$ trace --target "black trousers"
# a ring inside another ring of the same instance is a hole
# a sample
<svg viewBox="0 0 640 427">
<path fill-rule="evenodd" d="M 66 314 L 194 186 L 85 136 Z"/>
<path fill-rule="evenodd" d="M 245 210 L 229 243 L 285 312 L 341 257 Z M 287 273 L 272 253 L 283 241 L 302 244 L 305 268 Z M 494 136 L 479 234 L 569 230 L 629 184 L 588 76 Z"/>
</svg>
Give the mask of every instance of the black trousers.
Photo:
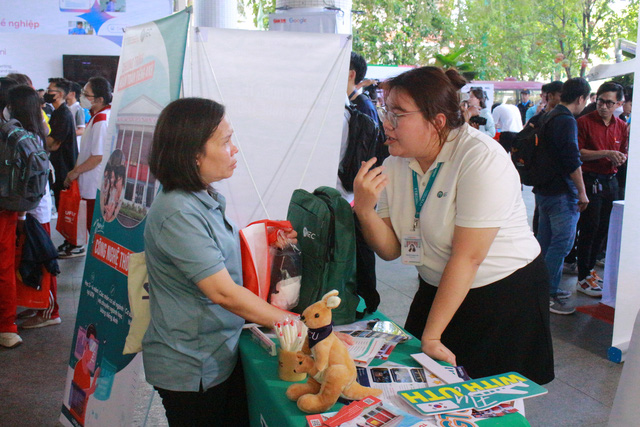
<svg viewBox="0 0 640 427">
<path fill-rule="evenodd" d="M 357 294 L 363 298 L 366 304 L 367 312 L 374 312 L 377 308 L 380 302 L 380 296 L 376 288 L 377 280 L 375 266 L 375 253 L 368 246 L 362 233 L 361 226 L 357 217 L 354 212 L 355 233 L 356 243 L 356 268 Z"/>
<path fill-rule="evenodd" d="M 238 362 L 230 377 L 224 382 L 207 390 L 202 389 L 198 392 L 189 392 L 173 391 L 154 387 L 160 395 L 170 427 L 220 427 L 235 426 L 246 427 L 250 425 L 249 420 L 246 391 L 242 366 L 239 358 Z"/>
<path fill-rule="evenodd" d="M 581 280 L 588 276 L 594 267 L 598 256 L 602 249 L 602 245 L 608 233 L 609 223 L 613 201 L 618 199 L 618 183 L 615 176 L 608 178 L 604 175 L 599 178 L 595 175 L 584 173 L 583 177 L 589 203 L 586 209 L 581 213 L 577 228 L 579 234 L 577 246 L 578 279 Z"/>
<path fill-rule="evenodd" d="M 540 384 L 545 384 L 554 379 L 554 366 L 549 314 L 549 276 L 544 259 L 540 254 L 535 260 L 505 278 L 488 285 L 470 290 L 442 335 L 441 340 L 456 356 L 457 363 L 465 368 L 473 379 L 515 371 Z M 420 284 L 411 306 L 405 326 L 406 330 L 420 339 L 438 288 L 420 280 Z"/>
</svg>

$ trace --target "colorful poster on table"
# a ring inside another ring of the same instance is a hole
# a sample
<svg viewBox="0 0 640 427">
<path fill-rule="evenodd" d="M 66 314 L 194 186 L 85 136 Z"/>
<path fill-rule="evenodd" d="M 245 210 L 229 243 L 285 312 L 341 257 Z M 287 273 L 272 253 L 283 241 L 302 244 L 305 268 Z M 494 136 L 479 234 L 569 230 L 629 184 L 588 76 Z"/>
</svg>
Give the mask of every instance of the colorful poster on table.
<svg viewBox="0 0 640 427">
<path fill-rule="evenodd" d="M 150 173 L 147 163 L 147 158 L 157 117 L 164 106 L 179 97 L 190 12 L 184 11 L 163 19 L 127 29 L 118 70 L 107 139 L 102 164 L 104 172 L 102 184 L 97 193 L 72 345 L 60 421 L 67 426 L 131 426 L 134 402 L 133 396 L 141 377 L 141 355 L 123 355 L 123 348 L 131 320 L 127 289 L 128 258 L 130 254 L 144 251 L 143 235 L 146 213 L 157 191 L 158 183 Z"/>
<path fill-rule="evenodd" d="M 504 374 L 481 378 L 453 384 L 397 392 L 400 396 L 419 412 L 426 415 L 455 412 L 471 409 L 483 410 L 494 407 L 502 403 L 546 394 L 548 390 L 514 371 Z"/>
</svg>

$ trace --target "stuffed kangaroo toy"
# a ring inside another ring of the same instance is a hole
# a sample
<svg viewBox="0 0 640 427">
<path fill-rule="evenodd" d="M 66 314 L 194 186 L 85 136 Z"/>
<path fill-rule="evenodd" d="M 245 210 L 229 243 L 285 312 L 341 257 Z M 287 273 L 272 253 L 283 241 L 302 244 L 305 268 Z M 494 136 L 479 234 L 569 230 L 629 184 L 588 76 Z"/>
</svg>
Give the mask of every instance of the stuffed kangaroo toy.
<svg viewBox="0 0 640 427">
<path fill-rule="evenodd" d="M 308 328 L 308 335 L 305 340 L 302 351 L 297 354 L 299 366 L 294 369 L 295 372 L 306 372 L 310 374 L 306 383 L 294 384 L 289 387 L 286 394 L 289 399 L 297 402 L 299 409 L 307 413 L 315 413 L 324 412 L 334 405 L 340 396 L 354 400 L 359 400 L 370 395 L 376 396 L 382 394 L 381 390 L 362 386 L 356 382 L 357 371 L 354 363 L 345 345 L 333 332 L 333 327 L 331 310 L 339 306 L 341 301 L 336 290 L 332 290 L 323 296 L 322 300 L 311 305 L 302 313 L 301 318 Z"/>
</svg>

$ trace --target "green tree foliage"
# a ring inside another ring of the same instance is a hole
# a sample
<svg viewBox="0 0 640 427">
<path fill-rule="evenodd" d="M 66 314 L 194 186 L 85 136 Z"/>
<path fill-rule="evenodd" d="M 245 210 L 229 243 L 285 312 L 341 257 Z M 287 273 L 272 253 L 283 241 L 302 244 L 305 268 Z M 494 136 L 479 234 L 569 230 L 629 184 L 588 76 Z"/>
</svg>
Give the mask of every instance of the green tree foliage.
<svg viewBox="0 0 640 427">
<path fill-rule="evenodd" d="M 620 37 L 636 42 L 639 0 L 367 0 L 353 0 L 353 49 L 363 55 L 371 64 L 410 65 L 424 65 L 436 63 L 438 59 L 462 52 L 455 60 L 462 64 L 471 64 L 481 80 L 497 80 L 512 77 L 522 80 L 545 80 L 584 76 L 596 56 L 605 60 L 612 60 L 614 41 Z M 275 0 L 239 0 L 239 10 L 253 9 L 255 23 L 261 28 L 268 23 L 267 14 L 275 10 Z M 626 1 L 626 7 L 618 14 L 610 8 L 614 1 Z"/>
</svg>

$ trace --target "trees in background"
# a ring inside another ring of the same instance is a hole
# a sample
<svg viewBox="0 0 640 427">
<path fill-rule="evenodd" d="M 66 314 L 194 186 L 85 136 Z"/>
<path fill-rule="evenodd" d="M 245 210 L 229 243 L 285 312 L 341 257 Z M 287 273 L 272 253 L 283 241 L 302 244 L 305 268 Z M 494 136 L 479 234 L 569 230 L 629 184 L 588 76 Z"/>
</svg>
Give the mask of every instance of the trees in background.
<svg viewBox="0 0 640 427">
<path fill-rule="evenodd" d="M 435 63 L 437 54 L 445 57 L 451 53 L 464 52 L 456 60 L 462 63 L 471 63 L 480 79 L 497 81 L 511 76 L 521 80 L 540 80 L 561 79 L 585 75 L 596 57 L 612 62 L 614 42 L 619 38 L 636 41 L 640 0 L 614 0 L 625 5 L 619 12 L 612 10 L 613 0 L 353 0 L 353 49 L 361 53 L 371 64 L 404 65 L 425 65 Z M 251 10 L 258 28 L 266 26 L 268 13 L 275 11 L 275 0 L 238 0 L 242 11 Z"/>
</svg>

